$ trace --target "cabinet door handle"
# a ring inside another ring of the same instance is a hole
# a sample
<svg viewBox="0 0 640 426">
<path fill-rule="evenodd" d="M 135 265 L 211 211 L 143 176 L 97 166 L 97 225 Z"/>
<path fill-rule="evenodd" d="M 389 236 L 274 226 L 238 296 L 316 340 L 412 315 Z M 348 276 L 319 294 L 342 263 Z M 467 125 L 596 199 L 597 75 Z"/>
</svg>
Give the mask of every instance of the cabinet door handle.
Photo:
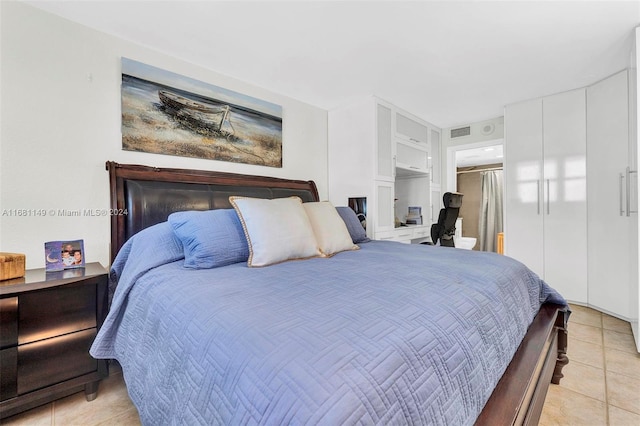
<svg viewBox="0 0 640 426">
<path fill-rule="evenodd" d="M 538 180 L 537 183 L 537 214 L 540 215 L 540 199 L 541 201 L 540 192 L 540 180 Z"/>
<path fill-rule="evenodd" d="M 547 179 L 546 181 L 547 193 L 547 202 L 546 200 L 547 206 L 547 215 L 551 214 L 550 213 L 550 179 Z"/>
<path fill-rule="evenodd" d="M 630 167 L 627 167 L 626 170 L 626 216 L 629 217 L 630 215 Z"/>
<path fill-rule="evenodd" d="M 630 167 L 626 167 L 626 193 L 627 197 L 626 200 L 627 212 L 627 216 L 630 216 L 631 213 L 637 213 L 637 211 L 632 211 L 631 208 L 631 182 L 630 175 L 632 174 L 636 174 L 639 172 L 631 170 L 630 171 Z"/>
<path fill-rule="evenodd" d="M 624 198 L 623 191 L 623 182 L 625 178 L 625 174 L 621 173 L 619 175 L 619 207 L 620 211 L 618 215 L 623 216 L 624 212 L 623 203 L 623 196 Z"/>
</svg>

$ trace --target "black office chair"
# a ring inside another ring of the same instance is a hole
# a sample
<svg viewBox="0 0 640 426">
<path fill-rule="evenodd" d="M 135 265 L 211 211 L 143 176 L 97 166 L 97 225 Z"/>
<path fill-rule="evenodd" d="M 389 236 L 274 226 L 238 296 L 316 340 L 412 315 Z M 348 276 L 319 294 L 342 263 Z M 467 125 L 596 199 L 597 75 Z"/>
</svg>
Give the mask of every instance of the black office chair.
<svg viewBox="0 0 640 426">
<path fill-rule="evenodd" d="M 448 192 L 443 195 L 444 208 L 440 210 L 438 222 L 432 225 L 431 230 L 431 237 L 433 245 L 437 244 L 438 240 L 440 240 L 440 246 L 455 247 L 453 236 L 454 236 L 456 228 L 455 227 L 462 201 L 463 194 Z"/>
</svg>

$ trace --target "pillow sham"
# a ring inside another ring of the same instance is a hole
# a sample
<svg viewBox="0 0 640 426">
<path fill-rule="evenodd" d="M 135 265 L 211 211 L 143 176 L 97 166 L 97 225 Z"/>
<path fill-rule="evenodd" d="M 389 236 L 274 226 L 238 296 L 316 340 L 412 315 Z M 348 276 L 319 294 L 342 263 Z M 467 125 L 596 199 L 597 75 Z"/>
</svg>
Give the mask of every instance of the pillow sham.
<svg viewBox="0 0 640 426">
<path fill-rule="evenodd" d="M 341 206 L 335 208 L 338 213 L 343 220 L 346 226 L 354 244 L 364 243 L 370 241 L 366 234 L 366 231 L 363 227 L 354 210 L 349 207 Z"/>
<path fill-rule="evenodd" d="M 228 197 L 240 219 L 245 233 L 249 248 L 248 266 L 252 267 L 265 266 L 295 259 L 302 259 L 319 256 L 321 254 L 312 228 L 308 217 L 299 197 L 295 197 L 271 199 L 264 199 L 234 196 Z"/>
<path fill-rule="evenodd" d="M 203 211 L 186 211 L 173 213 L 168 217 L 168 221 L 171 225 L 175 234 L 182 242 L 185 258 L 184 266 L 188 268 L 199 269 L 215 268 L 245 261 L 249 258 L 249 249 L 241 222 L 234 208 Z"/>
<path fill-rule="evenodd" d="M 303 204 L 310 221 L 313 230 L 320 250 L 323 256 L 328 257 L 342 251 L 360 249 L 353 242 L 345 223 L 341 218 L 336 209 L 331 203 L 327 201 L 321 202 L 308 202 Z"/>
</svg>

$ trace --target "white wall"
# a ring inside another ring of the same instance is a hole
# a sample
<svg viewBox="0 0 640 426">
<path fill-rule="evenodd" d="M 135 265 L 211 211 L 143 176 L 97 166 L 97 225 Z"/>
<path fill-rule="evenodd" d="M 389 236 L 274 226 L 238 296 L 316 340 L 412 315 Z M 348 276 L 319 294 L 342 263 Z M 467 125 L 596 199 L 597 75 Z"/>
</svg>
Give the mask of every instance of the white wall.
<svg viewBox="0 0 640 426">
<path fill-rule="evenodd" d="M 149 49 L 91 29 L 17 2 L 0 2 L 1 35 L 0 184 L 0 251 L 26 253 L 28 268 L 44 267 L 44 241 L 84 238 L 87 262 L 99 261 L 106 267 L 109 263 L 110 222 L 109 217 L 12 216 L 14 210 L 49 210 L 109 208 L 108 174 L 105 169 L 105 161 L 167 167 L 201 169 L 309 180 L 315 180 L 322 199 L 327 198 L 327 112 L 323 110 L 165 55 Z M 277 168 L 123 151 L 121 147 L 120 108 L 121 57 L 126 57 L 180 74 L 281 105 L 283 109 L 283 168 Z"/>
</svg>

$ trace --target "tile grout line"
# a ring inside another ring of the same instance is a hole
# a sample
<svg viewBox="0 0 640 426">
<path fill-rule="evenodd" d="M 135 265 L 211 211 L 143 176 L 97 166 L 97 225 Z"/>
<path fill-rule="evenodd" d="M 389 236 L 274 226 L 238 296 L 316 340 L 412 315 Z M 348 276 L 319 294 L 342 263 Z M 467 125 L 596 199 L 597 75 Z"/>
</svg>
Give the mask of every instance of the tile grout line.
<svg viewBox="0 0 640 426">
<path fill-rule="evenodd" d="M 605 407 L 606 423 L 608 425 L 610 425 L 609 407 L 608 396 L 607 366 L 606 361 L 606 349 L 604 331 L 604 321 L 603 314 L 600 312 L 601 335 L 602 341 L 602 357 L 604 377 Z"/>
</svg>

